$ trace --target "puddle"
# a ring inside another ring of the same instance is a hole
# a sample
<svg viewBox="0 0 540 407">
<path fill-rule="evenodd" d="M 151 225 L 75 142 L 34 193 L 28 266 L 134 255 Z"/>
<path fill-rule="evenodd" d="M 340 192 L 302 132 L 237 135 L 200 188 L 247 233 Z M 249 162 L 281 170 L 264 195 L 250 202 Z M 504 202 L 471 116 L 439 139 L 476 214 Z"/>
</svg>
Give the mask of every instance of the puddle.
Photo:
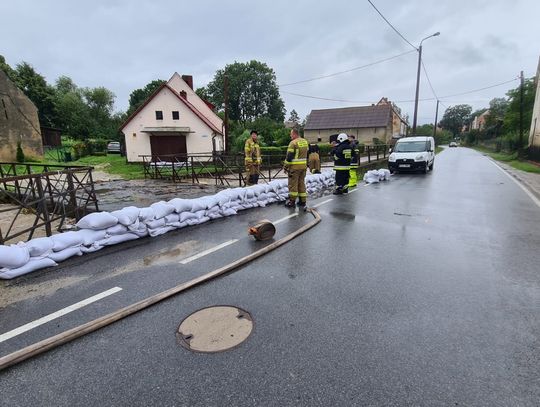
<svg viewBox="0 0 540 407">
<path fill-rule="evenodd" d="M 171 248 L 164 249 L 157 253 L 147 256 L 142 259 L 142 264 L 145 266 L 150 266 L 154 265 L 167 264 L 179 261 L 187 257 L 193 253 L 198 243 L 197 241 L 188 241 L 177 245 Z"/>
<path fill-rule="evenodd" d="M 331 211 L 333 212 L 329 212 L 332 216 L 337 218 L 350 221 L 354 221 L 356 216 L 357 215 L 349 213 L 343 212 L 335 212 Z"/>
</svg>

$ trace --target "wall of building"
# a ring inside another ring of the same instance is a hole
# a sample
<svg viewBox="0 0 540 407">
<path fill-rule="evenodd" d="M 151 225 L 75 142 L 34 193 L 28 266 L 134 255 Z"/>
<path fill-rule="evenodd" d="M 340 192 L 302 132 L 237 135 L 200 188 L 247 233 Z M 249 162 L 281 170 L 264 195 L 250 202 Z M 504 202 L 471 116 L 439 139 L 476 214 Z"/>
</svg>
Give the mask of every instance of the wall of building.
<svg viewBox="0 0 540 407">
<path fill-rule="evenodd" d="M 391 138 L 390 129 L 384 128 L 367 128 L 345 129 L 334 129 L 312 130 L 304 130 L 304 137 L 310 142 L 319 142 L 319 137 L 321 142 L 328 143 L 330 135 L 342 133 L 342 132 L 350 135 L 354 135 L 359 142 L 366 145 L 370 145 L 373 144 L 373 138 L 377 138 L 385 143 Z"/>
<path fill-rule="evenodd" d="M 540 148 L 540 57 L 539 62 L 537 70 L 536 79 L 536 92 L 531 123 L 531 126 L 529 134 L 529 145 L 536 148 Z"/>
<path fill-rule="evenodd" d="M 158 137 L 142 131 L 146 127 L 188 127 L 192 133 L 186 134 L 187 153 L 210 153 L 213 149 L 212 140 L 213 132 L 200 118 L 175 96 L 171 90 L 167 88 L 163 88 L 160 93 L 153 98 L 122 130 L 125 136 L 127 158 L 129 162 L 134 162 L 143 161 L 139 155 L 147 155 L 151 154 L 150 137 Z M 163 111 L 163 120 L 156 120 L 155 111 Z M 172 111 L 179 111 L 179 120 L 172 120 Z"/>
<path fill-rule="evenodd" d="M 31 156 L 38 157 L 43 155 L 43 149 L 37 108 L 15 84 L 10 81 L 2 70 L 0 70 L 0 160 L 5 161 L 16 161 L 16 156 L 17 142 L 20 141 L 24 152 L 26 156 Z"/>
</svg>

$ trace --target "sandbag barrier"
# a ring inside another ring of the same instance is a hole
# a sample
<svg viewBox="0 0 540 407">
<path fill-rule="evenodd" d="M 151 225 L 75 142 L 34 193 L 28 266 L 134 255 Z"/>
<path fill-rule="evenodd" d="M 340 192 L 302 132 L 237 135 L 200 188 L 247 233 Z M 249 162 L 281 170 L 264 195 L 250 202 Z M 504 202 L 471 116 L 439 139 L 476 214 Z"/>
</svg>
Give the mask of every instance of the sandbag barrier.
<svg viewBox="0 0 540 407">
<path fill-rule="evenodd" d="M 286 200 L 288 196 L 287 180 L 273 180 L 266 184 L 228 189 L 221 191 L 214 195 L 193 199 L 175 198 L 167 202 L 161 201 L 144 208 L 129 206 L 113 212 L 96 212 L 83 217 L 77 224 L 79 230 L 66 232 L 48 237 L 37 238 L 11 245 L 0 245 L 0 279 L 11 279 L 39 269 L 50 267 L 73 256 L 78 256 L 100 250 L 108 246 L 148 236 L 153 237 L 161 235 L 173 230 L 203 223 L 213 219 L 235 215 L 239 211 L 256 207 L 264 207 L 269 204 Z M 334 171 L 325 171 L 320 174 L 306 175 L 306 192 L 311 195 L 334 186 Z"/>
<path fill-rule="evenodd" d="M 373 183 L 377 183 L 381 181 L 386 181 L 390 179 L 391 174 L 389 170 L 387 169 L 380 169 L 378 170 L 373 170 L 367 171 L 364 175 L 363 179 L 366 183 L 370 184 Z"/>
</svg>

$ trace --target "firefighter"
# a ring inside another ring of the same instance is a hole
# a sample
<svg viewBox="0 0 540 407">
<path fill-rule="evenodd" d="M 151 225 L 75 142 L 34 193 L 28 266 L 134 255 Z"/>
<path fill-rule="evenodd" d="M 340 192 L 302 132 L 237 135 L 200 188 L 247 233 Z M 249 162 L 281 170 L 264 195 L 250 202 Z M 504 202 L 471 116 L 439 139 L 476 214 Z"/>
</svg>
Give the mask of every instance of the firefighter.
<svg viewBox="0 0 540 407">
<path fill-rule="evenodd" d="M 308 155 L 308 166 L 312 174 L 319 174 L 321 173 L 320 156 L 320 151 L 319 146 L 315 143 L 311 143 L 309 144 Z"/>
<path fill-rule="evenodd" d="M 294 207 L 298 198 L 298 205 L 306 210 L 307 194 L 305 184 L 305 179 L 307 168 L 308 142 L 304 139 L 300 137 L 298 132 L 296 129 L 292 129 L 290 133 L 291 141 L 288 146 L 286 158 L 284 164 L 284 169 L 288 176 L 289 199 L 285 202 L 287 207 Z"/>
<path fill-rule="evenodd" d="M 344 193 L 348 193 L 349 175 L 352 152 L 348 137 L 346 133 L 340 133 L 337 138 L 337 144 L 334 143 L 334 147 L 331 153 L 333 155 L 334 159 L 335 181 L 336 187 L 333 193 L 335 195 L 339 195 Z"/>
<path fill-rule="evenodd" d="M 250 134 L 250 138 L 247 139 L 245 143 L 245 156 L 246 178 L 246 183 L 248 186 L 258 184 L 259 173 L 259 169 L 262 161 L 261 158 L 260 146 L 257 139 L 258 135 L 257 131 L 252 130 Z"/>
<path fill-rule="evenodd" d="M 351 158 L 350 168 L 349 175 L 349 181 L 348 185 L 350 189 L 357 186 L 357 176 L 360 158 L 359 147 L 358 141 L 356 140 L 354 135 L 349 135 L 349 141 L 351 148 L 352 153 Z"/>
</svg>

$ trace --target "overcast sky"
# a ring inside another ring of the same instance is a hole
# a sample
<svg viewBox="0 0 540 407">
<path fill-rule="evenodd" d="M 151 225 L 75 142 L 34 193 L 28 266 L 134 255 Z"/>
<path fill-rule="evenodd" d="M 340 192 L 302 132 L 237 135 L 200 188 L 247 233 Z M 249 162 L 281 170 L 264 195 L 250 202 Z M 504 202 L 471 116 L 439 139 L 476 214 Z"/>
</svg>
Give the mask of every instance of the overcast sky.
<svg viewBox="0 0 540 407">
<path fill-rule="evenodd" d="M 387 96 L 412 118 L 418 54 L 383 21 L 367 0 L 297 1 L 208 1 L 156 0 L 152 1 L 102 0 L 83 1 L 71 0 L 0 0 L 0 52 L 12 67 L 23 61 L 28 62 L 52 84 L 61 75 L 69 76 L 81 87 L 105 86 L 116 94 L 116 110 L 126 110 L 130 93 L 155 79 L 167 79 L 175 72 L 193 75 L 196 88 L 205 85 L 213 78 L 215 71 L 234 61 L 244 62 L 254 59 L 267 63 L 276 73 L 278 84 L 285 84 L 347 70 L 413 51 L 399 57 L 365 68 L 323 79 L 280 88 L 288 113 L 294 108 L 302 118 L 313 109 L 366 105 Z M 434 90 L 443 104 L 439 118 L 446 107 L 467 102 L 475 109 L 487 106 L 493 97 L 504 97 L 507 90 L 518 86 L 518 81 L 461 96 L 445 97 L 517 79 L 521 69 L 527 78 L 535 75 L 540 53 L 540 1 L 536 0 L 430 0 L 371 0 L 408 41 L 417 46 L 422 38 L 440 30 L 440 35 L 423 42 L 423 60 Z M 418 123 L 434 122 L 436 100 L 420 101 Z M 420 89 L 420 99 L 435 98 L 423 72 Z M 289 93 L 350 101 L 340 102 L 295 96 Z"/>
</svg>

